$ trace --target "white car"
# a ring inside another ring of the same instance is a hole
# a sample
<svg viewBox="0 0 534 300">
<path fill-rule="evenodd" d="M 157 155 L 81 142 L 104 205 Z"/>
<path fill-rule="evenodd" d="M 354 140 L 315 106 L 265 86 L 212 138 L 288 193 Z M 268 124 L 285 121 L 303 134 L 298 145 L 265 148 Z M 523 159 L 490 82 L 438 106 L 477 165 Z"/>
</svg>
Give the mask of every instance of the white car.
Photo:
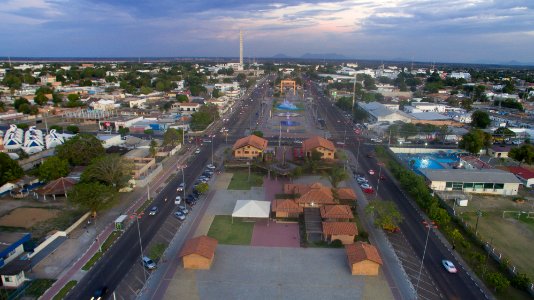
<svg viewBox="0 0 534 300">
<path fill-rule="evenodd" d="M 452 262 L 448 260 L 442 260 L 442 264 L 446 270 L 450 273 L 457 273 L 457 269 L 456 268 Z"/>
<path fill-rule="evenodd" d="M 368 189 L 372 188 L 369 184 L 365 183 L 364 183 L 360 185 L 362 189 Z"/>
<path fill-rule="evenodd" d="M 375 173 L 376 172 L 372 169 L 370 169 L 369 172 L 370 175 L 374 175 Z"/>
<path fill-rule="evenodd" d="M 356 181 L 360 184 L 367 183 L 368 183 L 368 180 L 366 178 L 362 177 L 357 177 Z"/>
<path fill-rule="evenodd" d="M 177 205 L 181 204 L 181 196 L 176 196 L 175 200 L 175 204 Z"/>
<path fill-rule="evenodd" d="M 209 169 L 215 169 L 216 167 L 212 164 L 208 164 L 207 167 Z"/>
<path fill-rule="evenodd" d="M 196 149 L 194 153 L 197 154 L 198 154 L 202 151 L 200 149 Z"/>
</svg>

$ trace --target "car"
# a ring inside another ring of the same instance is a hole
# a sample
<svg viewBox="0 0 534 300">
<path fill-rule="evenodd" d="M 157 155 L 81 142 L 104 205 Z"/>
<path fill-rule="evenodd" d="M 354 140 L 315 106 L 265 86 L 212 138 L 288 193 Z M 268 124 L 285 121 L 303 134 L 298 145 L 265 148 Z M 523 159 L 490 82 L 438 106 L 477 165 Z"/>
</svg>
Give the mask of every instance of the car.
<svg viewBox="0 0 534 300">
<path fill-rule="evenodd" d="M 367 153 L 366 157 L 369 158 L 373 158 L 374 157 L 373 153 Z"/>
<path fill-rule="evenodd" d="M 197 199 L 195 198 L 188 198 L 185 200 L 186 204 L 189 204 L 187 205 L 192 206 L 196 205 Z"/>
<path fill-rule="evenodd" d="M 363 189 L 363 192 L 367 194 L 373 194 L 374 192 L 373 188 L 372 187 L 368 187 L 370 188 Z"/>
<path fill-rule="evenodd" d="M 174 214 L 174 216 L 180 220 L 180 221 L 184 221 L 186 218 L 184 213 L 180 211 L 176 211 Z"/>
<path fill-rule="evenodd" d="M 206 167 L 209 169 L 213 169 L 212 170 L 216 168 L 216 166 L 212 164 L 208 164 Z"/>
<path fill-rule="evenodd" d="M 197 154 L 198 154 L 202 151 L 200 149 L 196 149 L 194 153 Z"/>
<path fill-rule="evenodd" d="M 370 175 L 374 175 L 375 173 L 376 172 L 372 169 L 371 169 L 368 171 Z"/>
<path fill-rule="evenodd" d="M 181 204 L 181 196 L 176 196 L 175 200 L 175 204 L 177 205 Z"/>
<path fill-rule="evenodd" d="M 380 179 L 382 181 L 386 180 L 386 178 L 383 174 L 382 176 L 381 174 Z"/>
<path fill-rule="evenodd" d="M 442 264 L 446 270 L 450 273 L 457 273 L 457 269 L 456 268 L 452 262 L 448 260 L 442 260 Z"/>
<path fill-rule="evenodd" d="M 185 187 L 185 183 L 183 182 L 181 183 L 180 183 L 177 189 L 177 191 L 183 191 Z"/>
<path fill-rule="evenodd" d="M 91 300 L 99 300 L 103 299 L 103 297 L 107 294 L 108 288 L 107 286 L 103 286 L 97 289 L 93 292 L 93 297 L 92 295 Z"/>
<path fill-rule="evenodd" d="M 157 206 L 153 206 L 153 208 L 152 206 L 149 212 L 149 215 L 156 215 L 158 212 L 158 208 Z"/>
<path fill-rule="evenodd" d="M 156 269 L 157 265 L 156 264 L 153 260 L 146 256 L 143 256 L 142 258 L 142 262 L 144 267 L 150 270 Z"/>
<path fill-rule="evenodd" d="M 360 185 L 362 189 L 367 189 L 371 188 L 372 190 L 372 187 L 367 183 L 363 183 Z"/>
<path fill-rule="evenodd" d="M 356 180 L 359 184 L 366 183 L 369 181 L 364 177 L 358 175 L 356 178 Z"/>
<path fill-rule="evenodd" d="M 190 212 L 189 211 L 186 206 L 187 205 L 181 205 L 178 207 L 179 211 L 180 211 L 186 215 Z"/>
</svg>

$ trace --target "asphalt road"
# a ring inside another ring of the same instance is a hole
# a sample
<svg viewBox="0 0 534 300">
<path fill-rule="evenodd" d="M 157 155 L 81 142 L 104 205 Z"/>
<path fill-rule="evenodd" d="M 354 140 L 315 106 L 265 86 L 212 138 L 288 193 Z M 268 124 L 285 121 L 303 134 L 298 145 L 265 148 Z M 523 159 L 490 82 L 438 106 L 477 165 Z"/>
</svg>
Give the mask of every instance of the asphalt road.
<svg viewBox="0 0 534 300">
<path fill-rule="evenodd" d="M 450 253 L 449 249 L 431 231 L 428 241 L 424 262 L 424 266 L 432 277 L 442 295 L 446 299 L 485 299 L 486 295 L 478 288 L 460 264 Z M 400 228 L 417 254 L 421 258 L 423 254 L 427 230 L 422 223 L 424 220 L 418 209 L 414 208 L 403 193 L 386 172 L 381 172 L 387 180 L 381 180 L 379 188 L 379 198 L 394 201 L 404 217 L 404 221 L 400 224 Z M 338 140 L 343 140 L 345 129 L 347 133 L 346 140 L 346 146 L 356 157 L 358 150 L 358 137 L 353 133 L 352 124 L 345 124 L 345 119 L 339 111 L 331 106 L 331 102 L 315 90 L 320 105 L 322 114 L 329 126 L 334 128 L 334 137 Z M 378 175 L 371 176 L 367 173 L 370 168 L 378 172 L 380 167 L 375 159 L 366 158 L 366 154 L 374 150 L 374 146 L 364 144 L 366 139 L 362 139 L 360 146 L 360 154 L 358 159 L 359 173 L 366 173 L 366 177 L 370 179 L 371 185 L 376 188 Z M 456 274 L 449 274 L 443 267 L 441 263 L 442 259 L 451 260 L 460 271 Z M 314 84 L 311 89 L 315 89 Z"/>
<path fill-rule="evenodd" d="M 69 294 L 67 299 L 90 299 L 96 289 L 106 286 L 110 292 L 114 290 L 131 267 L 137 263 L 141 264 L 141 259 L 137 226 L 130 226 L 116 242 L 81 280 Z M 267 85 L 258 84 L 256 88 L 245 96 L 242 101 L 236 103 L 235 108 L 232 113 L 227 116 L 229 120 L 225 122 L 220 121 L 209 129 L 213 135 L 213 152 L 221 145 L 225 143 L 225 137 L 218 132 L 222 126 L 226 126 L 229 130 L 228 140 L 233 140 L 243 136 L 244 130 L 255 124 L 257 118 L 256 113 L 260 107 L 261 99 L 268 87 Z M 179 171 L 178 176 L 174 176 L 157 196 L 151 206 L 158 206 L 160 212 L 154 217 L 148 215 L 148 207 L 143 216 L 139 221 L 139 225 L 143 249 L 145 249 L 165 221 L 167 217 L 171 217 L 176 208 L 173 200 L 178 194 L 182 196 L 183 192 L 177 192 L 176 188 L 182 181 L 182 177 Z M 202 172 L 207 164 L 211 162 L 212 147 L 206 142 L 205 146 L 201 148 L 201 152 L 195 156 L 194 163 L 190 163 L 185 169 L 186 194 L 190 193 L 195 180 Z M 247 106 L 241 105 L 247 102 Z M 163 201 L 166 197 L 169 201 Z"/>
</svg>

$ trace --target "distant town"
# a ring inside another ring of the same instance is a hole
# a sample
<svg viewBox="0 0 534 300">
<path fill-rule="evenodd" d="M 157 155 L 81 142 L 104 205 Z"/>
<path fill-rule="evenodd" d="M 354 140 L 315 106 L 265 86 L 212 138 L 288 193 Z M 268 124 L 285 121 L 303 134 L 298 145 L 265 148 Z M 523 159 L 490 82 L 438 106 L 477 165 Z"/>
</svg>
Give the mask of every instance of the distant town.
<svg viewBox="0 0 534 300">
<path fill-rule="evenodd" d="M 530 299 L 534 294 L 534 243 L 534 67 L 306 59 L 243 59 L 243 35 L 238 60 L 198 60 L 34 61 L 6 60 L 0 66 L 0 252 L 1 299 L 419 299 Z"/>
</svg>

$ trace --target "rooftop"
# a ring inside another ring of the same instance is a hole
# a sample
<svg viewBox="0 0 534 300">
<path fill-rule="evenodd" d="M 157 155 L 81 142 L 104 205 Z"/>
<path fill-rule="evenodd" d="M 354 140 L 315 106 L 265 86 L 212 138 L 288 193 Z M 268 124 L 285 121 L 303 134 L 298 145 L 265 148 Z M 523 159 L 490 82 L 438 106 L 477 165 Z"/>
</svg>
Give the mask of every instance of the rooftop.
<svg viewBox="0 0 534 300">
<path fill-rule="evenodd" d="M 345 245 L 345 248 L 349 263 L 351 265 L 367 260 L 372 261 L 381 265 L 383 264 L 382 260 L 376 248 L 372 245 L 365 243 L 361 242 L 357 242 L 353 244 Z"/>
<path fill-rule="evenodd" d="M 199 236 L 186 241 L 180 253 L 179 257 L 188 256 L 186 255 L 196 254 L 204 257 L 210 259 L 214 256 L 215 250 L 219 242 L 215 239 L 207 236 Z"/>
<path fill-rule="evenodd" d="M 321 217 L 325 219 L 328 218 L 332 218 L 339 219 L 337 218 L 347 219 L 351 219 L 354 217 L 351 208 L 347 205 L 327 205 L 322 207 L 321 208 Z"/>
<path fill-rule="evenodd" d="M 358 235 L 358 231 L 355 223 L 351 222 L 322 222 L 323 232 L 323 234 L 328 235 Z"/>
<path fill-rule="evenodd" d="M 465 169 L 421 169 L 420 171 L 428 180 L 433 181 L 458 182 L 467 182 L 490 183 L 521 183 L 521 181 L 512 173 L 496 169 L 467 170 Z"/>
<path fill-rule="evenodd" d="M 335 146 L 332 142 L 328 140 L 318 136 L 315 136 L 310 138 L 303 141 L 303 147 L 305 151 L 313 149 L 318 147 L 322 147 L 333 151 L 335 150 Z"/>
<path fill-rule="evenodd" d="M 256 148 L 261 150 L 265 150 L 267 147 L 268 142 L 267 140 L 262 138 L 255 135 L 250 135 L 248 136 L 240 139 L 235 142 L 232 149 L 235 150 L 239 148 L 241 148 L 248 145 L 248 146 L 252 146 Z"/>
</svg>

